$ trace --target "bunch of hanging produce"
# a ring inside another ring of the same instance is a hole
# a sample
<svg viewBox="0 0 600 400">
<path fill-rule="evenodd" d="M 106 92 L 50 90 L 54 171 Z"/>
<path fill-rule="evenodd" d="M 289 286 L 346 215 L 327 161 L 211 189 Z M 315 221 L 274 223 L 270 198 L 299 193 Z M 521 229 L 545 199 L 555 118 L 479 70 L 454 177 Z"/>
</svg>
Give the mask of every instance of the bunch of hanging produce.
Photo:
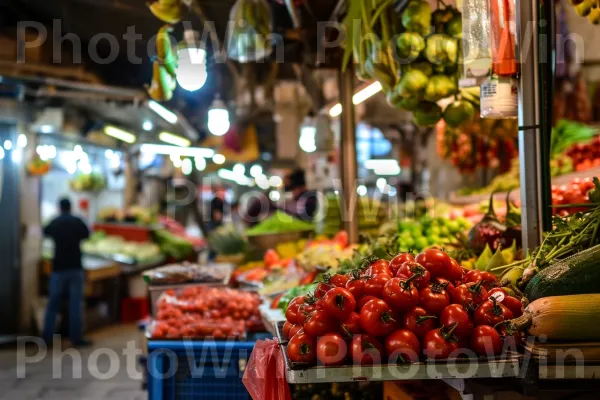
<svg viewBox="0 0 600 400">
<path fill-rule="evenodd" d="M 254 62 L 262 60 L 268 57 L 272 51 L 270 36 L 272 31 L 271 12 L 269 5 L 265 0 L 238 0 L 231 9 L 229 19 L 233 24 L 228 30 L 227 49 L 228 57 L 241 63 Z"/>
<path fill-rule="evenodd" d="M 574 6 L 575 10 L 579 16 L 587 18 L 589 22 L 595 25 L 600 24 L 600 4 L 598 0 L 569 0 L 569 3 Z"/>
<path fill-rule="evenodd" d="M 349 4 L 348 13 L 345 21 L 348 41 L 345 51 L 344 66 L 348 62 L 352 53 L 358 66 L 358 76 L 362 79 L 374 79 L 380 82 L 391 105 L 413 113 L 414 122 L 420 126 L 434 126 L 442 117 L 450 126 L 458 126 L 472 118 L 475 110 L 473 103 L 479 103 L 478 95 L 458 89 L 458 77 L 461 54 L 462 19 L 461 14 L 456 8 L 443 5 L 433 12 L 427 0 L 411 0 L 404 11 L 399 15 L 394 9 L 394 1 L 388 0 L 371 2 L 359 0 L 352 0 Z M 436 102 L 451 96 L 455 96 L 455 100 L 443 110 Z M 356 24 L 355 20 L 360 20 L 361 24 Z"/>
<path fill-rule="evenodd" d="M 501 173 L 508 172 L 511 168 L 511 164 L 518 154 L 516 143 L 517 129 L 516 122 L 511 120 L 499 120 L 481 119 L 477 113 L 473 120 L 465 123 L 457 128 L 453 128 L 447 123 L 440 123 L 437 127 L 437 152 L 444 159 L 449 160 L 462 173 L 473 173 L 479 168 L 491 168 L 496 169 Z"/>
<path fill-rule="evenodd" d="M 159 29 L 156 38 L 156 56 L 153 62 L 153 72 L 151 84 L 148 88 L 148 93 L 151 98 L 156 101 L 167 101 L 171 99 L 176 86 L 176 70 L 178 65 L 178 61 L 176 53 L 173 49 L 169 34 L 172 30 L 171 25 L 165 25 Z"/>
<path fill-rule="evenodd" d="M 152 14 L 160 20 L 168 24 L 173 24 L 177 23 L 181 20 L 182 12 L 182 0 L 158 0 L 158 1 L 148 4 L 148 6 Z"/>
</svg>

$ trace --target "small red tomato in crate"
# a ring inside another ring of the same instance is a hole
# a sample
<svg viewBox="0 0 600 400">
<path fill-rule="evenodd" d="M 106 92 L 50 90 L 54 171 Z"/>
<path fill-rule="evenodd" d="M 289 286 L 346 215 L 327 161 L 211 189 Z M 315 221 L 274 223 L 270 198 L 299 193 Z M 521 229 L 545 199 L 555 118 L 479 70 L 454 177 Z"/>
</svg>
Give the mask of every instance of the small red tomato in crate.
<svg viewBox="0 0 600 400">
<path fill-rule="evenodd" d="M 484 302 L 476 309 L 473 315 L 473 320 L 476 325 L 488 325 L 493 327 L 499 323 L 513 318 L 513 313 L 505 306 L 501 302 L 500 304 L 493 295 L 491 299 Z"/>
<path fill-rule="evenodd" d="M 364 296 L 374 296 L 378 298 L 382 298 L 383 291 L 384 287 L 392 278 L 389 274 L 381 273 L 373 276 L 366 280 L 364 290 Z"/>
<path fill-rule="evenodd" d="M 419 300 L 419 293 L 416 287 L 412 283 L 412 281 L 418 278 L 418 275 L 414 275 L 406 280 L 399 278 L 394 278 L 385 285 L 383 292 L 383 299 L 398 312 L 407 312 L 418 304 Z"/>
<path fill-rule="evenodd" d="M 357 302 L 364 296 L 365 283 L 368 278 L 361 277 L 359 272 L 356 269 L 352 274 L 352 278 L 349 279 L 345 286 L 345 288 L 351 292 Z"/>
<path fill-rule="evenodd" d="M 473 329 L 474 325 L 467 311 L 459 304 L 451 304 L 442 311 L 439 321 L 439 324 L 447 327 L 457 325 L 454 331 L 454 335 L 460 339 L 469 337 Z"/>
<path fill-rule="evenodd" d="M 452 268 L 450 255 L 441 250 L 433 248 L 422 251 L 416 256 L 415 261 L 420 264 L 431 273 L 432 278 L 443 277 L 450 279 L 447 275 L 448 271 Z"/>
<path fill-rule="evenodd" d="M 353 335 L 361 333 L 360 320 L 360 314 L 356 312 L 352 312 L 347 318 L 340 323 L 340 333 L 347 338 L 352 338 Z"/>
<path fill-rule="evenodd" d="M 382 345 L 375 337 L 364 334 L 359 335 L 355 335 L 352 340 L 351 345 L 351 354 L 354 365 L 367 365 L 380 364 L 384 358 L 385 353 Z"/>
<path fill-rule="evenodd" d="M 385 338 L 385 346 L 387 357 L 387 361 L 391 363 L 399 363 L 416 362 L 419 360 L 419 356 L 421 352 L 421 348 L 419 340 L 415 334 L 409 330 L 405 329 L 400 329 L 393 332 Z"/>
<path fill-rule="evenodd" d="M 319 310 L 311 314 L 303 325 L 303 329 L 305 333 L 309 335 L 314 337 L 318 337 L 326 334 L 335 330 L 336 326 L 335 321 L 327 314 L 323 310 Z"/>
<path fill-rule="evenodd" d="M 374 276 L 380 274 L 386 274 L 390 276 L 391 278 L 392 274 L 389 267 L 389 261 L 381 259 L 372 262 L 369 266 L 365 271 L 365 275 L 370 276 Z"/>
<path fill-rule="evenodd" d="M 413 281 L 415 286 L 419 289 L 421 289 L 429 285 L 431 278 L 431 273 L 418 263 L 409 261 L 404 263 L 397 271 L 396 277 L 404 276 L 408 278 L 412 277 L 414 274 L 419 276 Z"/>
<path fill-rule="evenodd" d="M 395 314 L 390 306 L 380 299 L 374 299 L 364 305 L 360 312 L 360 321 L 362 330 L 370 335 L 377 337 L 381 337 L 387 335 L 397 328 L 398 324 Z"/>
<path fill-rule="evenodd" d="M 312 337 L 304 333 L 300 333 L 293 336 L 288 343 L 287 348 L 288 357 L 292 362 L 314 364 L 316 360 L 316 340 Z"/>
<path fill-rule="evenodd" d="M 450 304 L 451 300 L 450 296 L 447 292 L 443 286 L 437 283 L 434 283 L 420 290 L 419 295 L 419 305 L 426 309 L 430 313 L 434 315 L 440 315 L 443 310 Z"/>
<path fill-rule="evenodd" d="M 327 315 L 339 320 L 344 320 L 355 310 L 356 302 L 351 292 L 346 289 L 340 287 L 336 287 L 327 292 L 323 298 L 323 308 Z"/>
<path fill-rule="evenodd" d="M 393 276 L 396 276 L 397 272 L 400 268 L 405 262 L 413 262 L 415 261 L 414 256 L 412 253 L 404 252 L 406 253 L 400 253 L 393 257 L 389 264 L 389 269 Z"/>
<path fill-rule="evenodd" d="M 412 310 L 404 314 L 401 321 L 401 326 L 405 329 L 412 331 L 419 339 L 423 338 L 427 332 L 436 328 L 437 324 L 437 317 L 429 314 L 424 308 L 420 307 L 414 307 Z"/>
<path fill-rule="evenodd" d="M 441 328 L 435 329 L 427 333 L 423 339 L 423 352 L 426 358 L 431 359 L 446 359 L 452 355 L 452 353 L 459 349 L 458 338 L 453 333 L 457 326 L 447 328 L 443 325 Z"/>
<path fill-rule="evenodd" d="M 480 356 L 492 357 L 501 353 L 503 344 L 500 335 L 493 327 L 486 325 L 480 325 L 475 327 L 472 334 L 470 343 L 472 349 Z"/>
<path fill-rule="evenodd" d="M 342 336 L 337 333 L 329 333 L 318 338 L 317 345 L 317 359 L 319 364 L 326 366 L 335 366 L 344 364 L 348 353 L 348 345 Z"/>
</svg>

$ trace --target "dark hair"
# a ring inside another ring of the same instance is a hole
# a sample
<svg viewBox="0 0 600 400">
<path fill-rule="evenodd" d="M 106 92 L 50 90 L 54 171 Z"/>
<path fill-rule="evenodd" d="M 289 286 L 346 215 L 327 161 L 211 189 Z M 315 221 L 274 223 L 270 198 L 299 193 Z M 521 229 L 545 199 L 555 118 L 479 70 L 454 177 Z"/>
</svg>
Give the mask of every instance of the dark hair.
<svg viewBox="0 0 600 400">
<path fill-rule="evenodd" d="M 67 198 L 62 198 L 59 202 L 59 207 L 61 212 L 66 213 L 70 212 L 71 210 L 71 203 L 69 199 Z"/>
</svg>

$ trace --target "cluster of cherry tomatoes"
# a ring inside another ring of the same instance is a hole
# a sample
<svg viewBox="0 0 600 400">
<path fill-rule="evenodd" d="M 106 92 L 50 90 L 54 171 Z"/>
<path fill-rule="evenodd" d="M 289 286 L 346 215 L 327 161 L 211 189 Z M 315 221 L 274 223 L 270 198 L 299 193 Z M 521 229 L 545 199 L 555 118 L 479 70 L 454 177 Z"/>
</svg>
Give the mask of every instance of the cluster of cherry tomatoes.
<svg viewBox="0 0 600 400">
<path fill-rule="evenodd" d="M 248 331 L 259 331 L 264 330 L 258 308 L 261 300 L 256 293 L 226 288 L 220 288 L 204 286 L 195 286 L 185 288 L 178 292 L 171 290 L 166 291 L 158 301 L 156 319 L 152 333 L 152 338 L 166 338 L 171 339 L 212 337 L 219 339 L 242 336 Z"/>
<path fill-rule="evenodd" d="M 442 359 L 475 353 L 480 356 L 492 356 L 500 354 L 506 348 L 514 349 L 520 340 L 520 335 L 509 331 L 509 324 L 503 322 L 522 315 L 522 303 L 499 286 L 496 277 L 488 272 L 466 270 L 441 249 L 430 248 L 415 256 L 410 253 L 401 253 L 390 260 L 368 260 L 364 268 L 345 275 L 326 276 L 311 295 L 295 297 L 287 308 L 283 333 L 288 338 L 287 353 L 292 362 L 330 366 L 349 364 L 366 364 L 415 362 L 423 357 L 427 359 Z M 471 353 L 462 351 L 471 348 Z"/>
<path fill-rule="evenodd" d="M 584 204 L 589 202 L 589 191 L 595 188 L 595 185 L 592 178 L 575 178 L 567 185 L 552 185 L 551 189 L 552 197 L 552 205 Z M 553 207 L 553 213 L 563 216 L 580 211 L 584 211 L 588 209 L 587 207 Z"/>
</svg>

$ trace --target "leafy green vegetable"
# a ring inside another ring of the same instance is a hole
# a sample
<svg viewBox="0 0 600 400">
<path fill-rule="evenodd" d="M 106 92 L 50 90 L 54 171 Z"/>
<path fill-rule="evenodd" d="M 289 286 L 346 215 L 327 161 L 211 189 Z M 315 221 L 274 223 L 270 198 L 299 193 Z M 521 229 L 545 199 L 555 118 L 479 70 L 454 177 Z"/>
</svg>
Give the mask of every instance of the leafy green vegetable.
<svg viewBox="0 0 600 400">
<path fill-rule="evenodd" d="M 258 224 L 246 232 L 247 236 L 252 236 L 266 234 L 272 234 L 288 232 L 296 232 L 301 231 L 314 230 L 314 224 L 300 220 L 280 211 L 276 211 L 275 213 Z"/>
<path fill-rule="evenodd" d="M 594 137 L 598 133 L 597 129 L 593 128 L 581 123 L 562 119 L 558 121 L 552 131 L 550 149 L 551 157 L 562 153 L 573 144 L 586 142 Z"/>
</svg>

